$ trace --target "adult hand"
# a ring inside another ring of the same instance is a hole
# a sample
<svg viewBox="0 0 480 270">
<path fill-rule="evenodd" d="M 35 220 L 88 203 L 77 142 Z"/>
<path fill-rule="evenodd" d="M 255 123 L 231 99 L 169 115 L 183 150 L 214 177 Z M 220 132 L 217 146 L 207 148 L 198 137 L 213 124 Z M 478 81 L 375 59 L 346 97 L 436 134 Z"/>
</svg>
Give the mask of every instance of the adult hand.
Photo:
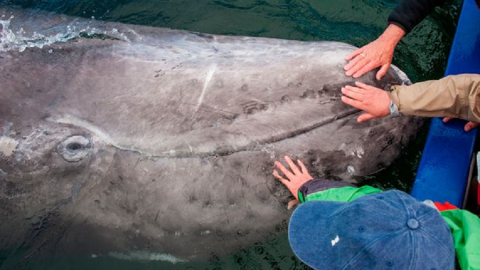
<svg viewBox="0 0 480 270">
<path fill-rule="evenodd" d="M 480 123 L 476 123 L 476 122 L 469 121 L 466 125 L 465 123 L 464 130 L 466 132 L 468 132 L 473 129 L 480 125 Z M 445 123 L 446 123 L 452 119 L 454 119 L 450 117 L 446 117 L 441 120 Z"/>
<path fill-rule="evenodd" d="M 313 179 L 306 168 L 304 164 L 299 160 L 297 160 L 298 166 L 292 161 L 290 157 L 286 156 L 284 158 L 288 165 L 290 170 L 283 166 L 280 162 L 276 161 L 275 165 L 288 179 L 288 180 L 281 176 L 277 171 L 278 170 L 273 170 L 273 175 L 281 182 L 286 186 L 295 197 L 298 201 L 298 189 L 305 183 Z"/>
<path fill-rule="evenodd" d="M 405 34 L 404 30 L 398 26 L 390 24 L 382 35 L 376 40 L 349 54 L 345 59 L 350 62 L 344 66 L 345 74 L 357 78 L 378 67 L 381 67 L 376 76 L 377 80 L 380 80 L 387 72 L 392 62 L 394 50 L 398 43 Z"/>
<path fill-rule="evenodd" d="M 378 118 L 384 117 L 390 114 L 389 106 L 390 107 L 391 100 L 387 92 L 381 89 L 371 86 L 365 84 L 360 82 L 356 82 L 355 84 L 357 87 L 347 85 L 341 90 L 343 95 L 341 101 L 356 108 L 364 111 L 365 113 L 361 114 L 357 119 L 358 122 L 361 122 L 373 119 Z"/>
</svg>

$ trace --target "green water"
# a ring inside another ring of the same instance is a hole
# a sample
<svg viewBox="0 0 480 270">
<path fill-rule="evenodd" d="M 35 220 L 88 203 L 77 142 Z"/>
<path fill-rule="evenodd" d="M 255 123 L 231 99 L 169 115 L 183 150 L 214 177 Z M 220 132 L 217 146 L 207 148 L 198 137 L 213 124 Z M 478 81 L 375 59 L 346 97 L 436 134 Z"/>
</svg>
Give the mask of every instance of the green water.
<svg viewBox="0 0 480 270">
<path fill-rule="evenodd" d="M 24 8 L 42 9 L 75 16 L 127 23 L 190 30 L 215 34 L 257 36 L 301 40 L 334 40 L 361 46 L 378 37 L 386 26 L 386 18 L 398 1 L 387 0 L 213 0 L 77 0 L 0 0 L 0 6 L 20 6 Z M 289 247 L 286 232 L 287 225 L 277 228 L 277 237 L 221 258 L 214 256 L 206 261 L 173 264 L 159 261 L 129 261 L 110 258 L 93 258 L 87 257 L 25 259 L 25 254 L 18 250 L 0 252 L 0 269 L 176 269 L 309 269 L 296 259 Z M 401 41 L 395 53 L 394 63 L 409 75 L 413 82 L 439 78 L 443 75 L 459 12 L 460 1 L 447 1 L 443 7 L 438 9 Z M 389 168 L 365 179 L 366 183 L 385 188 L 409 189 L 414 178 L 425 139 L 426 128 L 420 132 L 419 139 L 411 146 L 405 149 L 405 155 Z"/>
<path fill-rule="evenodd" d="M 47 10 L 70 15 L 109 21 L 190 30 L 215 34 L 258 36 L 300 40 L 329 40 L 346 42 L 358 46 L 364 45 L 378 37 L 386 27 L 388 15 L 395 6 L 398 1 L 377 0 L 209 0 L 100 0 L 2 0 L 0 5 Z M 415 81 L 442 77 L 450 46 L 452 42 L 460 5 L 460 0 L 451 0 L 441 8 L 440 7 L 400 43 L 395 54 L 394 62 Z"/>
</svg>

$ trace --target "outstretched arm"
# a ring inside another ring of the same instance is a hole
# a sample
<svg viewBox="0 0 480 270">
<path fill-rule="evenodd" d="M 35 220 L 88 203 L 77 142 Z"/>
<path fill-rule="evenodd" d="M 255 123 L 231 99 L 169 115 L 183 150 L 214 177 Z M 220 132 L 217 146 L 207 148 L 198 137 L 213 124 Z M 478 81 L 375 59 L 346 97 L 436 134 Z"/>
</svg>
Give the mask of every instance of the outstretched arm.
<svg viewBox="0 0 480 270">
<path fill-rule="evenodd" d="M 402 28 L 407 34 L 416 26 L 420 23 L 438 6 L 443 4 L 446 0 L 401 0 L 395 8 L 390 14 L 388 18 L 389 24 L 395 24 Z"/>
<path fill-rule="evenodd" d="M 356 119 L 360 122 L 389 115 L 389 111 L 390 103 L 393 102 L 397 107 L 399 112 L 406 115 L 413 115 L 427 117 L 448 117 L 459 118 L 475 122 L 480 122 L 480 75 L 476 74 L 463 74 L 461 75 L 449 76 L 439 80 L 428 81 L 414 84 L 410 86 L 393 86 L 390 93 L 378 88 L 360 83 L 356 82 L 356 87 L 351 86 L 347 86 L 342 89 L 342 101 L 352 106 L 365 112 Z M 473 126 L 470 122 L 465 128 L 467 132 Z"/>
<path fill-rule="evenodd" d="M 279 162 L 275 162 L 275 167 L 281 171 L 286 177 L 281 176 L 277 170 L 273 170 L 273 175 L 288 188 L 297 200 L 289 202 L 289 209 L 296 204 L 300 202 L 304 202 L 312 200 L 323 200 L 348 202 L 364 195 L 380 192 L 382 191 L 367 185 L 359 188 L 352 184 L 347 182 L 317 179 L 313 179 L 311 175 L 308 172 L 304 164 L 299 160 L 297 160 L 298 165 L 293 162 L 290 157 L 286 156 L 284 158 L 290 168 L 288 169 Z"/>
<path fill-rule="evenodd" d="M 402 0 L 391 13 L 388 18 L 389 25 L 384 32 L 379 38 L 348 55 L 345 59 L 350 62 L 344 66 L 347 76 L 351 76 L 357 78 L 374 69 L 380 67 L 376 75 L 377 80 L 380 80 L 386 73 L 391 64 L 393 58 L 393 54 L 396 46 L 402 38 L 407 34 L 429 14 L 433 11 L 435 7 L 441 5 L 446 0 Z"/>
</svg>

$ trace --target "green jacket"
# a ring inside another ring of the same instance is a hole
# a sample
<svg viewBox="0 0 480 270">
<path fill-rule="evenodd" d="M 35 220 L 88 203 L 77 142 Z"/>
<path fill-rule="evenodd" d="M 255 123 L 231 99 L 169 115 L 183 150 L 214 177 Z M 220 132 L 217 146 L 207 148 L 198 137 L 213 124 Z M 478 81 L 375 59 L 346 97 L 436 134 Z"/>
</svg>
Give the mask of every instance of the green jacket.
<svg viewBox="0 0 480 270">
<path fill-rule="evenodd" d="M 475 215 L 465 210 L 458 209 L 441 211 L 440 214 L 447 223 L 451 230 L 454 241 L 457 259 L 462 270 L 480 270 L 480 219 Z M 382 192 L 382 190 L 369 186 L 356 187 L 346 184 L 342 187 L 337 187 L 324 189 L 325 184 L 325 180 L 313 180 L 304 184 L 299 190 L 298 197 L 301 203 L 314 200 L 323 200 L 345 202 L 349 202 L 365 195 Z"/>
</svg>

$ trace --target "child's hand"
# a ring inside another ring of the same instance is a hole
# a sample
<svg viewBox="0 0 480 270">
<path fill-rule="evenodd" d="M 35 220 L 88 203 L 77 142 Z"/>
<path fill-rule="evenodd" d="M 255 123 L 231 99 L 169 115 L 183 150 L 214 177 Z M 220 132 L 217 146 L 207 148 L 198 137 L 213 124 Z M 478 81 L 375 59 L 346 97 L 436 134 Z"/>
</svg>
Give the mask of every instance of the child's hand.
<svg viewBox="0 0 480 270">
<path fill-rule="evenodd" d="M 297 166 L 288 156 L 284 156 L 285 160 L 290 168 L 289 170 L 283 166 L 280 162 L 276 161 L 275 165 L 288 179 L 283 178 L 276 170 L 273 171 L 273 175 L 288 188 L 298 201 L 298 189 L 305 183 L 313 179 L 306 168 L 304 164 L 299 160 L 297 160 L 298 165 L 300 169 Z"/>
</svg>

